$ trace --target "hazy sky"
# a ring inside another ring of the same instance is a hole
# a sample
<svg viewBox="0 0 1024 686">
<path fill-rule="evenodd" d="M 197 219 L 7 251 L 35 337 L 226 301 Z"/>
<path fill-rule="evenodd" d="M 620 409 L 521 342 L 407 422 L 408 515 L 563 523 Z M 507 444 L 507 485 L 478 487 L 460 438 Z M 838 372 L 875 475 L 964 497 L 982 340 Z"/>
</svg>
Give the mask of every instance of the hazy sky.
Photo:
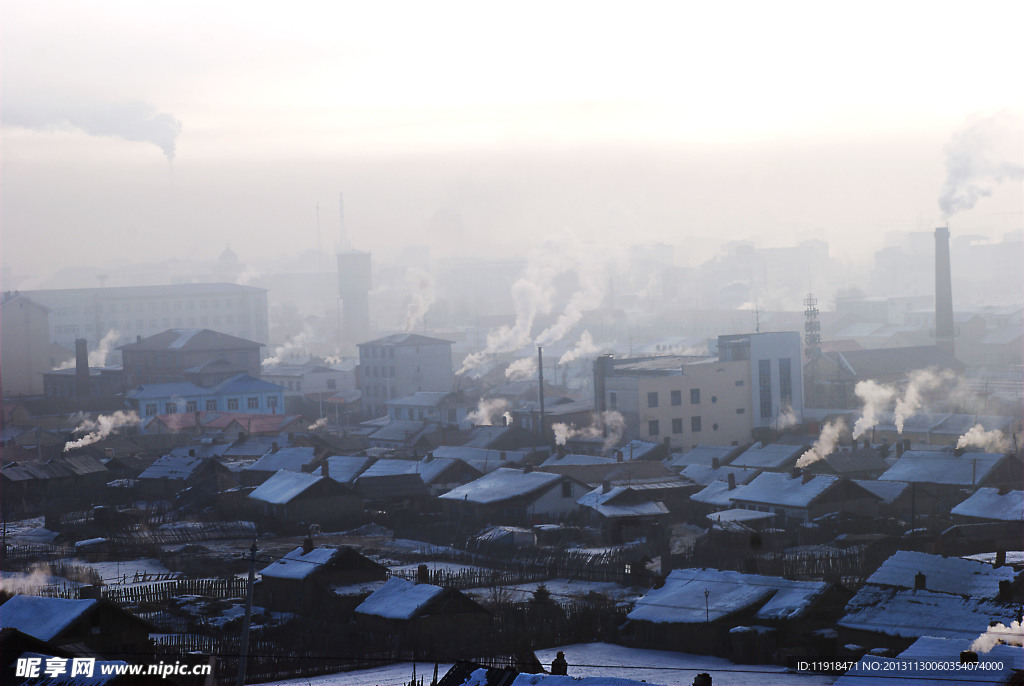
<svg viewBox="0 0 1024 686">
<path fill-rule="evenodd" d="M 945 220 L 939 206 L 951 140 L 985 154 L 986 168 L 954 156 L 962 171 L 1010 179 L 950 220 L 951 231 L 998 236 L 1021 227 L 1022 184 L 1012 176 L 1021 161 L 1020 2 L 735 3 L 451 2 L 192 2 L 3 0 L 2 216 L 3 262 L 11 274 L 44 274 L 70 264 L 186 257 L 213 259 L 228 243 L 245 262 L 317 246 L 317 204 L 321 244 L 333 250 L 338 230 L 338 193 L 344 190 L 348 228 L 356 247 L 379 251 L 402 243 L 429 244 L 433 252 L 516 251 L 545 232 L 567 231 L 599 241 L 684 243 L 687 235 L 782 244 L 817 236 L 852 254 L 880 247 L 886 231 L 928 229 Z"/>
</svg>

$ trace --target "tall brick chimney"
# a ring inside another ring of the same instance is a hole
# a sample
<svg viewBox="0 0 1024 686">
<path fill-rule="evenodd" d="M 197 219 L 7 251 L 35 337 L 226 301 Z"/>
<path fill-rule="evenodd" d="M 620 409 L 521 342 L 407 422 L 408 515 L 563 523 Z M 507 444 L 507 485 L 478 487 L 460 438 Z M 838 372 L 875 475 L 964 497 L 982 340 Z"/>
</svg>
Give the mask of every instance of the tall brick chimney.
<svg viewBox="0 0 1024 686">
<path fill-rule="evenodd" d="M 88 359 L 87 341 L 83 338 L 75 339 L 76 365 L 76 394 L 78 398 L 85 398 L 89 396 L 90 388 L 89 364 Z"/>
<path fill-rule="evenodd" d="M 936 348 L 953 356 L 955 352 L 954 340 L 955 332 L 953 316 L 949 238 L 949 230 L 945 227 L 935 228 L 935 326 Z"/>
</svg>

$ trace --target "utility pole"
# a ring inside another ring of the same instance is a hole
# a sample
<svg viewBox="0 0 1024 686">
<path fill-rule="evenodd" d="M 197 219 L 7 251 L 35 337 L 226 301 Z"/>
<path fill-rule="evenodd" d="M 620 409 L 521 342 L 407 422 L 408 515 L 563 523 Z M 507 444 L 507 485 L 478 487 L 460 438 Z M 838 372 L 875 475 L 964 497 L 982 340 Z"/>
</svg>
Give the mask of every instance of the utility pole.
<svg viewBox="0 0 1024 686">
<path fill-rule="evenodd" d="M 253 593 L 255 578 L 255 570 L 256 554 L 258 550 L 255 539 L 249 551 L 249 570 L 245 611 L 241 647 L 239 659 L 239 668 L 235 686 L 244 686 L 245 682 L 251 617 L 252 611 Z"/>
<path fill-rule="evenodd" d="M 545 440 L 545 414 L 544 391 L 543 362 L 542 347 L 538 346 L 539 390 L 540 424 L 540 435 L 542 442 Z"/>
</svg>

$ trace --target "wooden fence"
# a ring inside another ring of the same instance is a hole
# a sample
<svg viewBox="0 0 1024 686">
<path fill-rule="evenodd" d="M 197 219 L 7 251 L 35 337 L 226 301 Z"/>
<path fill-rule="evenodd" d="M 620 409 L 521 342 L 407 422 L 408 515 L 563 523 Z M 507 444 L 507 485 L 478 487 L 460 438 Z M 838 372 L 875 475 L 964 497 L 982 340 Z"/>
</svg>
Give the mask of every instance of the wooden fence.
<svg viewBox="0 0 1024 686">
<path fill-rule="evenodd" d="M 110 586 L 103 587 L 102 594 L 104 598 L 125 605 L 134 605 L 142 603 L 166 601 L 171 598 L 188 595 L 222 598 L 240 598 L 245 596 L 247 580 L 243 578 L 228 578 L 224 579 L 183 579 L 122 587 Z"/>
</svg>

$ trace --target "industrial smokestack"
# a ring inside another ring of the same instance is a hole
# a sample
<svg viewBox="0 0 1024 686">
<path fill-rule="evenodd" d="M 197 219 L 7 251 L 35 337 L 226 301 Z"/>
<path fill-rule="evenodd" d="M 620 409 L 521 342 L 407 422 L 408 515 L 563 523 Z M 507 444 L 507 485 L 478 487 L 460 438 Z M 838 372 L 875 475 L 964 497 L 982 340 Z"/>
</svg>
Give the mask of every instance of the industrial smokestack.
<svg viewBox="0 0 1024 686">
<path fill-rule="evenodd" d="M 540 425 L 540 432 L 541 440 L 543 441 L 545 437 L 545 416 L 544 393 L 543 364 L 542 347 L 538 346 L 538 358 L 539 380 L 539 397 L 540 417 L 539 421 Z"/>
<path fill-rule="evenodd" d="M 80 338 L 75 340 L 76 362 L 76 393 L 78 398 L 84 398 L 88 397 L 90 390 L 89 368 L 87 342 L 86 339 Z"/>
<path fill-rule="evenodd" d="M 953 316 L 949 242 L 949 230 L 945 227 L 935 228 L 935 325 L 936 347 L 951 356 L 955 354 L 954 338 L 955 334 Z"/>
</svg>

